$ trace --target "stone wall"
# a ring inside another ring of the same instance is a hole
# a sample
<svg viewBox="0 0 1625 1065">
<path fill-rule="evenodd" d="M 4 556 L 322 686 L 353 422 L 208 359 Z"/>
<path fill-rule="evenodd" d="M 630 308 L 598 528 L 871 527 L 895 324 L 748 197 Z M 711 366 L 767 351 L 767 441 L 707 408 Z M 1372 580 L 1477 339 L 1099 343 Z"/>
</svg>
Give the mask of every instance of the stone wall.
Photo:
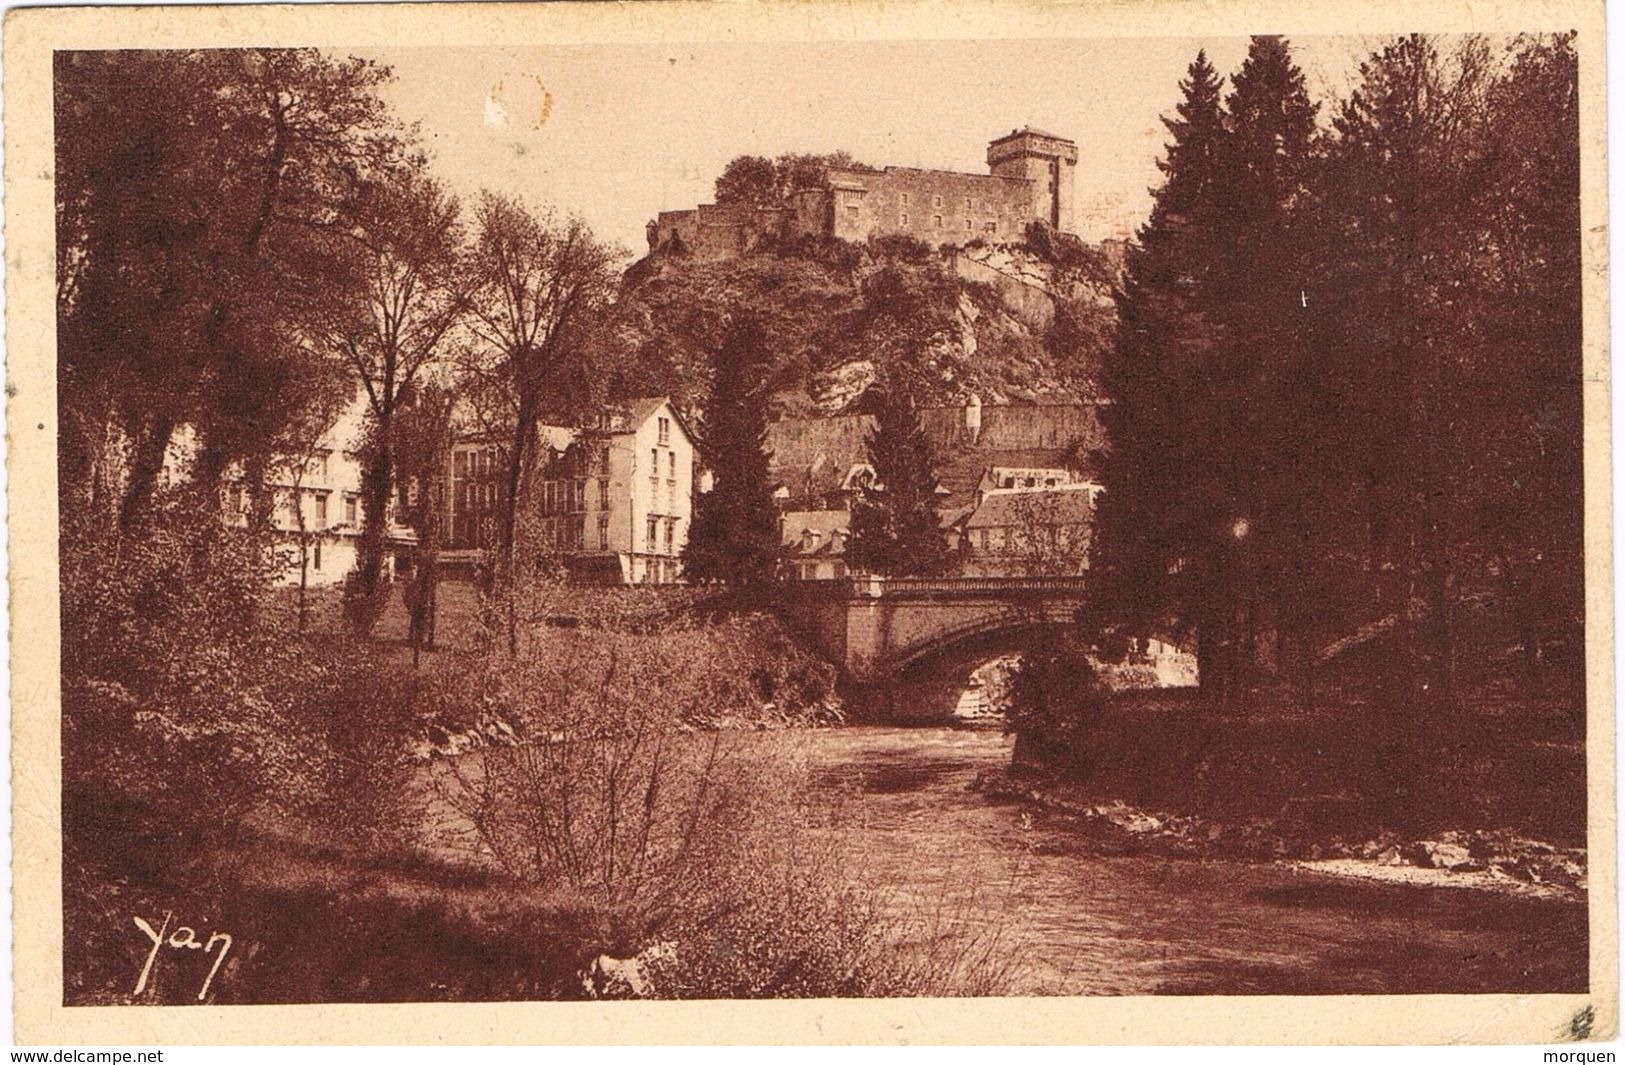
<svg viewBox="0 0 1625 1065">
<path fill-rule="evenodd" d="M 907 235 L 933 246 L 967 243 L 974 239 L 1005 240 L 1019 236 L 1033 216 L 1034 183 L 1026 179 L 935 170 L 889 167 L 882 171 L 843 169 L 829 171 L 833 235 L 856 242 L 878 235 Z"/>
</svg>

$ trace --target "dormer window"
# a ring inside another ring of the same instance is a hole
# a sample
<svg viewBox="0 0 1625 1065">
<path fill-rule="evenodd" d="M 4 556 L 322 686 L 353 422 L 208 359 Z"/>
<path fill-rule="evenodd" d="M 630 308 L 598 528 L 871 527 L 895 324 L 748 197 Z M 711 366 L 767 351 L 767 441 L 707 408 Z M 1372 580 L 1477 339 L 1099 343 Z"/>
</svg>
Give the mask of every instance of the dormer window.
<svg viewBox="0 0 1625 1065">
<path fill-rule="evenodd" d="M 819 533 L 811 530 L 804 530 L 802 537 L 802 551 L 809 553 L 816 550 L 820 543 L 821 538 Z"/>
</svg>

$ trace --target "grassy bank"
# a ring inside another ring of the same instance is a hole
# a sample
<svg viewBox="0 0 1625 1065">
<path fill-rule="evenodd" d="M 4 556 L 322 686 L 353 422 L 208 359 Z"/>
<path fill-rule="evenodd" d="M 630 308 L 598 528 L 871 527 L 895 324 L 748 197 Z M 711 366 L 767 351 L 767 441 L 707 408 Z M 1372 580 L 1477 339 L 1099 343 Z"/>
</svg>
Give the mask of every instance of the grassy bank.
<svg viewBox="0 0 1625 1065">
<path fill-rule="evenodd" d="M 897 947 L 919 936 L 850 878 L 831 848 L 805 831 L 799 799 L 808 788 L 794 757 L 762 758 L 746 735 L 763 728 L 816 725 L 839 717 L 834 672 L 765 614 L 692 611 L 690 598 L 617 592 L 538 602 L 511 653 L 469 586 L 446 586 L 436 648 L 413 666 L 398 600 L 389 603 L 373 640 L 347 635 L 334 594 L 313 596 L 302 635 L 288 594 L 278 594 L 226 640 L 203 614 L 192 632 L 154 631 L 175 669 L 144 690 L 118 680 L 73 678 L 65 695 L 65 1000 L 71 1004 L 434 1001 L 624 997 L 855 996 L 997 992 L 994 964 L 984 956 L 906 958 Z"/>
</svg>

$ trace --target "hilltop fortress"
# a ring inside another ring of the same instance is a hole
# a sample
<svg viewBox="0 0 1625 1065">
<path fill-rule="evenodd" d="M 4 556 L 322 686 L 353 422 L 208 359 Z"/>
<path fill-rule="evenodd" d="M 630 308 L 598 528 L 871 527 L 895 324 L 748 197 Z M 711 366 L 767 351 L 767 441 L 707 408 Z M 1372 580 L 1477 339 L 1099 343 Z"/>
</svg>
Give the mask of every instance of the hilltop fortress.
<svg viewBox="0 0 1625 1065">
<path fill-rule="evenodd" d="M 1060 231 L 1074 231 L 1073 178 L 1079 151 L 1072 140 L 1028 127 L 993 140 L 987 147 L 988 175 L 901 167 L 827 167 L 820 185 L 795 191 L 783 207 L 705 204 L 690 210 L 661 212 L 647 227 L 650 250 L 680 249 L 705 258 L 728 258 L 750 252 L 764 240 L 827 235 L 858 242 L 873 236 L 906 235 L 936 247 L 981 239 L 991 243 L 1019 237 L 1031 221 L 1044 221 Z"/>
</svg>

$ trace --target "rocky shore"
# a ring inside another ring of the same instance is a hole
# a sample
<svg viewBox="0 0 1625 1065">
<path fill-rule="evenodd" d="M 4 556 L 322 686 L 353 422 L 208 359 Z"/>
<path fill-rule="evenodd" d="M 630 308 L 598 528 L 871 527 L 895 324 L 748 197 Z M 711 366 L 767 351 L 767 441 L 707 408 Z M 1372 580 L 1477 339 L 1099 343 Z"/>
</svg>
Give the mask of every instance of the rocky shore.
<svg viewBox="0 0 1625 1065">
<path fill-rule="evenodd" d="M 1578 901 L 1587 898 L 1587 855 L 1583 848 L 1567 848 L 1499 829 L 1465 829 L 1441 831 L 1426 838 L 1411 838 L 1386 830 L 1360 830 L 1348 822 L 1335 829 L 1343 803 L 1336 797 L 1317 797 L 1289 802 L 1278 816 L 1237 822 L 1141 808 L 1121 802 L 1085 799 L 1075 784 L 1016 780 L 986 773 L 971 786 L 994 799 L 1022 802 L 1069 823 L 1082 847 L 1093 853 L 1115 855 L 1142 854 L 1284 863 L 1329 875 L 1416 885 L 1458 887 Z"/>
</svg>

